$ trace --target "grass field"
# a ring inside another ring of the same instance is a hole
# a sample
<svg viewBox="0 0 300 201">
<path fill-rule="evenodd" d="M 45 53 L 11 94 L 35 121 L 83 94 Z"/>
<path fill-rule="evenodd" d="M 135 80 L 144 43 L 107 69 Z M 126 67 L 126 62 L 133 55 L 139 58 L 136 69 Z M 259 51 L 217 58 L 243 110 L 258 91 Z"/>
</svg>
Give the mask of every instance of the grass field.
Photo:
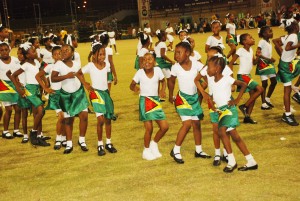
<svg viewBox="0 0 300 201">
<path fill-rule="evenodd" d="M 225 174 L 222 170 L 225 164 L 218 167 L 212 166 L 213 159 L 194 159 L 194 145 L 193 136 L 190 132 L 182 145 L 182 154 L 185 161 L 185 165 L 179 165 L 168 155 L 173 146 L 181 122 L 172 105 L 167 102 L 162 104 L 170 126 L 169 130 L 159 144 L 163 157 L 154 161 L 146 161 L 142 159 L 144 127 L 138 119 L 138 95 L 130 91 L 129 86 L 135 72 L 133 68 L 137 40 L 118 40 L 117 44 L 120 55 L 115 55 L 114 60 L 117 71 L 119 83 L 112 87 L 112 95 L 115 105 L 115 110 L 119 117 L 117 121 L 113 122 L 112 141 L 118 150 L 116 154 L 108 153 L 102 157 L 97 156 L 96 118 L 94 114 L 89 114 L 89 124 L 86 138 L 89 152 L 82 152 L 77 144 L 78 136 L 78 119 L 75 120 L 73 137 L 74 151 L 68 155 L 63 155 L 63 149 L 57 151 L 53 150 L 56 118 L 54 111 L 47 111 L 46 115 L 43 120 L 43 130 L 44 134 L 52 137 L 51 147 L 39 147 L 35 148 L 29 144 L 21 144 L 21 139 L 6 140 L 0 138 L 0 200 L 5 201 L 19 200 L 40 201 L 64 200 L 68 201 L 83 200 L 300 200 L 300 173 L 299 164 L 300 136 L 299 127 L 292 127 L 280 121 L 283 110 L 283 86 L 279 83 L 272 97 L 275 108 L 269 111 L 262 111 L 260 98 L 256 103 L 253 114 L 253 118 L 258 121 L 258 125 L 241 124 L 238 130 L 259 165 L 259 169 L 255 171 L 241 172 L 235 171 L 231 174 Z M 205 117 L 202 122 L 203 142 L 203 147 L 206 152 L 213 156 L 214 152 L 211 127 L 206 104 L 204 104 Z M 211 33 L 192 35 L 196 42 L 196 49 L 201 53 L 205 62 L 204 46 L 206 39 Z M 78 52 L 81 56 L 82 63 L 86 64 L 90 47 L 89 43 L 79 44 Z M 245 165 L 246 161 L 240 151 L 233 145 L 235 157 L 239 166 Z M 238 30 L 238 34 L 249 32 L 255 39 L 258 44 L 257 29 L 253 30 Z M 300 122 L 300 106 L 291 101 L 297 111 L 295 117 Z M 284 34 L 283 30 L 274 27 L 274 38 Z M 29 117 L 29 126 L 32 126 L 32 117 Z M 173 53 L 168 51 L 168 56 L 173 57 Z M 274 50 L 273 54 L 277 59 L 278 64 L 278 57 Z M 260 81 L 259 77 L 254 76 L 255 80 Z M 15 48 L 11 55 L 16 55 Z M 10 130 L 14 127 L 11 121 Z M 226 32 L 222 32 L 224 39 Z M 245 95 L 243 100 L 249 97 Z"/>
</svg>

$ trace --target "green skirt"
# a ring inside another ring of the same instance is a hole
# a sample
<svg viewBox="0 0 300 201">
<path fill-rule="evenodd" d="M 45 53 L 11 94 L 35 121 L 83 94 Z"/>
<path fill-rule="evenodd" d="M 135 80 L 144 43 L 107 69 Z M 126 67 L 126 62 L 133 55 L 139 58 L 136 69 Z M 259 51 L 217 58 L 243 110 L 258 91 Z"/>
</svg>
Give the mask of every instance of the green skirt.
<svg viewBox="0 0 300 201">
<path fill-rule="evenodd" d="M 199 103 L 198 96 L 198 94 L 190 95 L 184 93 L 180 91 L 177 94 L 174 102 L 176 110 L 180 117 L 181 116 L 197 116 L 200 120 L 203 119 L 204 116 L 203 111 Z"/>
<path fill-rule="evenodd" d="M 91 104 L 92 104 L 94 112 L 99 113 L 103 113 L 105 118 L 110 119 L 112 119 L 114 112 L 114 107 L 113 102 L 109 94 L 109 91 L 107 90 L 104 91 L 100 90 L 94 90 L 96 91 L 91 91 L 89 95 Z"/>
<path fill-rule="evenodd" d="M 61 98 L 60 94 L 60 90 L 55 90 L 55 93 L 54 94 L 50 94 L 49 97 L 48 104 L 45 109 L 46 110 L 54 110 L 61 109 L 60 102 L 61 101 L 60 96 Z"/>
<path fill-rule="evenodd" d="M 61 99 L 60 104 L 62 111 L 67 113 L 72 117 L 78 114 L 85 109 L 88 108 L 89 103 L 82 85 L 81 86 L 77 91 L 73 93 L 69 93 L 61 89 Z"/>
<path fill-rule="evenodd" d="M 26 98 L 19 96 L 18 103 L 17 103 L 19 107 L 23 109 L 27 108 L 31 108 L 31 104 L 29 100 L 25 97 Z M 26 88 L 22 87 L 23 90 Z"/>
<path fill-rule="evenodd" d="M 134 69 L 139 70 L 140 69 L 139 62 L 139 55 L 137 55 L 135 61 Z"/>
<path fill-rule="evenodd" d="M 40 85 L 32 84 L 27 84 L 25 87 L 25 92 L 27 100 L 29 100 L 32 105 L 36 108 L 39 106 L 43 105 L 43 103 L 41 99 L 40 89 Z"/>
<path fill-rule="evenodd" d="M 255 80 L 252 79 L 251 74 L 237 74 L 237 80 L 239 80 L 245 82 L 247 85 L 247 89 L 246 87 L 245 93 L 255 89 L 258 84 Z M 238 93 L 240 91 L 240 87 L 238 85 L 237 90 Z"/>
<path fill-rule="evenodd" d="M 161 105 L 159 101 L 159 97 L 157 96 L 150 96 L 144 97 L 146 96 L 140 96 L 139 105 L 140 121 L 160 120 L 165 120 L 166 118 L 164 111 L 162 109 Z"/>
<path fill-rule="evenodd" d="M 0 101 L 6 102 L 10 102 L 15 103 L 18 101 L 19 97 L 18 93 L 17 92 L 13 83 L 13 82 L 10 81 L 0 80 Z"/>
<path fill-rule="evenodd" d="M 230 37 L 226 36 L 226 41 L 227 45 L 228 43 L 232 43 L 237 46 L 238 45 L 237 41 L 237 37 L 233 34 L 229 34 L 232 36 Z"/>
<path fill-rule="evenodd" d="M 236 128 L 239 124 L 238 117 L 238 112 L 236 106 L 231 106 L 225 105 L 218 108 L 221 112 L 220 111 L 218 122 L 218 127 Z"/>
<path fill-rule="evenodd" d="M 108 72 L 107 76 L 107 80 L 108 82 L 112 82 L 113 80 L 113 76 L 112 72 Z"/>
<path fill-rule="evenodd" d="M 156 58 L 156 61 L 158 65 L 161 69 L 166 68 L 171 69 L 172 65 L 172 64 L 166 61 L 165 59 L 161 58 Z"/>
<path fill-rule="evenodd" d="M 256 75 L 267 75 L 276 74 L 276 72 L 275 68 L 274 63 L 270 62 L 267 60 L 260 58 L 256 67 Z"/>
<path fill-rule="evenodd" d="M 286 83 L 290 82 L 296 77 L 300 74 L 300 60 L 294 60 L 291 62 L 285 62 L 281 60 L 280 61 L 278 67 L 277 80 L 281 82 Z"/>
</svg>

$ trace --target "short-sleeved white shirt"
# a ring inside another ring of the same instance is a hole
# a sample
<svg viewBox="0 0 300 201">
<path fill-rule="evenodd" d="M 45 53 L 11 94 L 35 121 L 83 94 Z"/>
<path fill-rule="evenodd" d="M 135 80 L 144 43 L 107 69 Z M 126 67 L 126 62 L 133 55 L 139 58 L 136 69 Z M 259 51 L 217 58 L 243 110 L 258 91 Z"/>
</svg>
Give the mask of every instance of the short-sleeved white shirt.
<svg viewBox="0 0 300 201">
<path fill-rule="evenodd" d="M 106 47 L 105 49 L 106 55 L 105 62 L 108 63 L 109 63 L 109 61 L 108 57 L 113 55 L 113 49 L 109 47 Z M 110 69 L 110 66 L 109 67 Z"/>
<path fill-rule="evenodd" d="M 283 42 L 283 51 L 281 56 L 281 60 L 285 62 L 290 62 L 295 59 L 296 55 L 297 49 L 292 50 L 288 51 L 285 50 L 285 48 L 287 44 L 287 43 L 292 42 L 292 45 L 296 45 L 298 43 L 298 39 L 296 34 L 290 34 Z"/>
<path fill-rule="evenodd" d="M 53 71 L 54 71 L 58 72 L 60 76 L 63 76 L 71 72 L 75 73 L 79 71 L 80 67 L 80 66 L 77 62 L 73 61 L 73 66 L 71 67 L 69 67 L 61 61 L 57 61 L 54 66 Z M 81 84 L 78 78 L 76 77 L 72 78 L 69 78 L 62 81 L 61 80 L 62 88 L 63 90 L 69 93 L 73 93 L 77 91 L 80 88 Z"/>
<path fill-rule="evenodd" d="M 232 34 L 234 34 L 235 36 L 236 32 L 235 34 L 236 30 L 236 25 L 233 23 L 227 23 L 226 25 L 226 29 L 229 29 L 229 33 Z"/>
<path fill-rule="evenodd" d="M 248 52 L 244 47 L 240 48 L 239 48 L 236 53 L 239 57 L 240 61 L 239 69 L 237 73 L 238 74 L 250 74 L 251 71 L 253 66 L 253 51 L 251 47 L 250 48 Z"/>
<path fill-rule="evenodd" d="M 174 33 L 174 31 L 172 27 L 167 27 L 165 31 L 168 35 L 169 34 Z"/>
<path fill-rule="evenodd" d="M 49 74 L 50 76 L 49 76 L 51 88 L 54 90 L 60 90 L 61 88 L 61 82 L 52 82 L 51 80 L 51 74 L 54 68 L 55 64 L 48 64 L 44 69 L 45 73 Z"/>
<path fill-rule="evenodd" d="M 154 47 L 154 50 L 157 58 L 161 58 L 161 49 L 164 48 L 165 50 L 165 55 L 167 51 L 167 47 L 165 42 L 160 42 L 157 44 L 158 45 Z"/>
<path fill-rule="evenodd" d="M 81 67 L 81 61 L 80 54 L 79 53 L 75 51 L 74 54 L 74 60 L 73 61 L 77 62 Z"/>
<path fill-rule="evenodd" d="M 214 80 L 214 76 L 212 76 L 210 77 L 207 73 L 207 68 L 209 67 L 205 66 L 200 72 L 200 73 L 203 77 L 206 76 L 207 78 L 209 94 L 212 95 L 212 91 L 211 86 L 213 84 Z M 222 75 L 225 76 L 230 76 L 234 73 L 233 72 L 227 64 L 223 70 Z"/>
<path fill-rule="evenodd" d="M 152 33 L 151 32 L 151 28 L 149 27 L 150 28 L 146 28 L 148 27 L 144 28 L 144 32 L 148 34 Z"/>
<path fill-rule="evenodd" d="M 87 74 L 86 73 L 90 74 L 91 82 L 92 82 L 92 86 L 94 89 L 103 90 L 103 91 L 108 89 L 107 78 L 107 73 L 110 72 L 110 64 L 106 62 L 106 66 L 102 69 L 101 70 L 96 67 L 93 62 L 89 62 L 88 64 L 81 69 L 83 74 Z"/>
<path fill-rule="evenodd" d="M 272 45 L 270 43 L 263 39 L 261 39 L 258 44 L 258 47 L 261 48 L 262 57 L 263 56 L 267 58 L 270 59 L 272 58 Z"/>
<path fill-rule="evenodd" d="M 149 53 L 149 50 L 145 48 L 143 48 L 138 51 L 138 55 L 139 57 L 143 57 L 146 53 Z"/>
<path fill-rule="evenodd" d="M 113 31 L 109 32 L 107 32 L 109 37 L 110 38 L 114 38 L 115 36 L 115 32 Z"/>
<path fill-rule="evenodd" d="M 199 61 L 201 58 L 201 56 L 199 52 L 195 50 L 193 51 L 194 55 L 195 56 L 190 56 L 189 58 L 191 59 L 189 60 Z"/>
<path fill-rule="evenodd" d="M 190 70 L 188 71 L 184 70 L 180 65 L 179 63 L 176 63 L 172 66 L 171 71 L 171 75 L 177 77 L 180 91 L 189 95 L 195 95 L 193 94 L 197 93 L 197 88 L 194 82 L 194 80 L 197 75 L 203 67 L 203 64 L 199 62 L 192 61 L 192 66 Z"/>
<path fill-rule="evenodd" d="M 13 73 L 20 68 L 20 64 L 19 60 L 15 57 L 11 56 L 11 62 L 8 64 L 4 63 L 0 58 L 0 78 L 1 80 L 10 81 L 10 79 L 8 78 L 6 74 L 10 69 L 11 73 Z"/>
<path fill-rule="evenodd" d="M 158 67 L 154 67 L 154 74 L 152 78 L 149 78 L 146 74 L 144 70 L 145 69 L 139 69 L 134 76 L 133 81 L 140 84 L 140 95 L 143 96 L 158 96 L 158 93 L 159 81 L 164 79 L 164 76 L 161 69 Z"/>
<path fill-rule="evenodd" d="M 231 99 L 231 87 L 232 85 L 235 81 L 235 79 L 230 76 L 224 76 L 217 82 L 215 82 L 213 78 L 211 85 L 211 88 L 213 99 L 217 106 L 218 107 L 220 107 L 228 104 L 228 100 L 229 102 Z"/>
<path fill-rule="evenodd" d="M 220 46 L 223 50 L 225 46 L 224 46 L 223 42 L 223 38 L 221 35 L 219 40 L 218 38 L 217 40 L 217 38 L 213 36 L 209 36 L 207 39 L 206 44 L 207 45 L 210 47 L 216 46 Z"/>
<path fill-rule="evenodd" d="M 47 50 L 47 49 L 44 48 L 40 50 L 40 56 L 44 57 L 42 58 L 44 62 L 49 64 L 50 63 L 54 63 L 54 59 L 52 57 L 52 52 Z"/>
<path fill-rule="evenodd" d="M 34 60 L 35 64 L 36 65 L 29 64 L 31 63 L 25 62 L 21 67 L 22 70 L 23 68 L 25 75 L 25 83 L 28 84 L 33 84 L 37 85 L 39 84 L 36 79 L 35 77 L 38 72 L 39 72 L 40 64 L 38 60 Z"/>
</svg>

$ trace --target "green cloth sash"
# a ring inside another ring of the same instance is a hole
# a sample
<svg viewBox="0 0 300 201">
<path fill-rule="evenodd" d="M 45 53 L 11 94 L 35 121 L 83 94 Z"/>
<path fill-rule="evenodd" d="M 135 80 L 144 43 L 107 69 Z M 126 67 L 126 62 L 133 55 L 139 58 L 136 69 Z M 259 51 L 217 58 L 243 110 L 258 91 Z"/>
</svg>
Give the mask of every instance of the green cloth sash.
<svg viewBox="0 0 300 201">
<path fill-rule="evenodd" d="M 300 74 L 300 60 L 294 60 L 291 62 L 285 62 L 281 60 L 280 61 L 278 67 L 277 80 L 281 82 L 286 83 L 291 81 Z"/>
<path fill-rule="evenodd" d="M 43 103 L 41 99 L 40 88 L 40 86 L 39 85 L 31 84 L 27 84 L 25 87 L 25 93 L 27 100 L 29 100 L 32 105 L 36 108 L 41 105 L 43 105 Z"/>
<path fill-rule="evenodd" d="M 271 62 L 265 59 L 260 58 L 256 67 L 256 75 L 265 75 L 276 74 L 276 72 L 275 68 L 274 63 Z"/>
<path fill-rule="evenodd" d="M 158 96 L 150 96 L 144 97 L 146 96 L 140 96 L 139 105 L 140 121 L 160 120 L 165 120 L 166 118 L 164 111 L 162 109 Z"/>
<path fill-rule="evenodd" d="M 107 90 L 103 91 L 101 90 L 93 90 L 95 91 L 91 91 L 89 95 L 90 101 L 93 107 L 94 112 L 99 113 L 103 113 L 105 118 L 110 119 L 112 119 L 114 112 L 114 107 L 113 102 L 109 94 L 109 91 Z"/>
<path fill-rule="evenodd" d="M 156 61 L 158 65 L 161 69 L 166 68 L 171 69 L 172 64 L 166 61 L 165 59 L 161 58 L 156 58 Z"/>
<path fill-rule="evenodd" d="M 13 83 L 13 82 L 10 81 L 0 80 L 0 101 L 6 102 L 10 102 L 14 103 L 18 101 L 19 97 L 19 96 L 17 92 Z"/>
</svg>

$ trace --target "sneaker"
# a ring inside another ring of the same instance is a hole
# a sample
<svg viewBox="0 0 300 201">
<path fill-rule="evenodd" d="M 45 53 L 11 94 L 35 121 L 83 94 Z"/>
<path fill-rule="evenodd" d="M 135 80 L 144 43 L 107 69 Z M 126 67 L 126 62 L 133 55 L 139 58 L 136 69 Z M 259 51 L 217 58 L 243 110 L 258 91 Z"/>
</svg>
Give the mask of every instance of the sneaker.
<svg viewBox="0 0 300 201">
<path fill-rule="evenodd" d="M 45 147 L 46 146 L 50 146 L 50 143 L 48 143 L 42 138 L 38 137 L 37 139 L 37 143 L 33 145 L 44 146 Z"/>
<path fill-rule="evenodd" d="M 266 103 L 263 103 L 261 107 L 261 110 L 270 110 L 273 108 L 271 107 Z"/>
<path fill-rule="evenodd" d="M 246 123 L 253 124 L 257 124 L 257 121 L 254 120 L 250 117 L 245 117 L 243 122 Z"/>
<path fill-rule="evenodd" d="M 162 155 L 159 151 L 157 143 L 153 143 L 151 140 L 150 145 L 149 147 L 153 155 L 157 158 L 163 157 L 162 156 Z"/>
<path fill-rule="evenodd" d="M 247 112 L 247 106 L 246 108 L 245 104 L 241 104 L 243 105 L 238 106 L 241 112 L 242 112 L 245 117 L 249 116 Z"/>
<path fill-rule="evenodd" d="M 114 54 L 119 55 L 119 53 L 117 52 Z"/>
<path fill-rule="evenodd" d="M 295 93 L 292 97 L 292 99 L 298 103 L 299 105 L 300 103 L 300 97 L 299 93 Z"/>
<path fill-rule="evenodd" d="M 113 144 L 109 143 L 111 144 L 106 144 L 105 147 L 105 149 L 109 151 L 111 153 L 116 153 L 117 151 L 115 147 L 114 148 Z"/>
<path fill-rule="evenodd" d="M 281 119 L 282 121 L 292 126 L 297 126 L 300 124 L 297 122 L 296 121 L 293 114 L 287 116 L 284 112 L 283 115 Z"/>
<path fill-rule="evenodd" d="M 273 108 L 274 106 L 271 102 L 266 100 L 265 102 L 269 107 Z"/>
<path fill-rule="evenodd" d="M 102 145 L 98 146 L 98 156 L 104 156 L 106 153 L 104 149 L 104 147 L 105 146 Z"/>
<path fill-rule="evenodd" d="M 156 158 L 153 154 L 150 149 L 144 149 L 143 151 L 142 158 L 146 160 L 155 160 Z"/>
</svg>

